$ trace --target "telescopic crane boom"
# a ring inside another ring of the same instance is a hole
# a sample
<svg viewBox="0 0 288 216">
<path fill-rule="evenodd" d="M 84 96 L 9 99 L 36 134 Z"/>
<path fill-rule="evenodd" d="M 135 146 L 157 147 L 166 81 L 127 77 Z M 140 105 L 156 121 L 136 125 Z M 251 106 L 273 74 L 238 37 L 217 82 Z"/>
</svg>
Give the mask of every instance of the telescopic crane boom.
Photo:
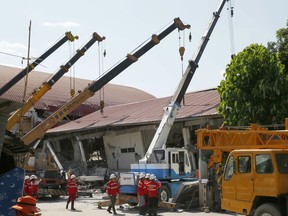
<svg viewBox="0 0 288 216">
<path fill-rule="evenodd" d="M 9 130 L 18 122 L 19 122 L 23 114 L 24 114 L 29 111 L 29 109 L 35 105 L 52 87 L 65 73 L 69 71 L 69 70 L 78 59 L 83 56 L 88 49 L 97 41 L 99 42 L 105 39 L 105 37 L 103 37 L 99 36 L 96 32 L 94 32 L 91 39 L 79 50 L 77 50 L 76 54 L 64 65 L 60 66 L 60 68 L 48 81 L 43 83 L 41 87 L 33 93 L 31 97 L 26 102 L 22 108 L 20 108 L 15 112 L 13 114 L 8 120 L 7 124 L 6 129 Z"/>
<path fill-rule="evenodd" d="M 154 149 L 158 149 L 161 148 L 165 149 L 168 136 L 171 129 L 173 125 L 178 112 L 181 106 L 180 104 L 183 98 L 191 80 L 198 66 L 199 61 L 202 55 L 211 35 L 214 28 L 217 22 L 221 12 L 227 0 L 222 0 L 216 12 L 213 13 L 213 17 L 208 26 L 206 31 L 202 37 L 200 44 L 196 52 L 193 57 L 189 62 L 189 64 L 179 83 L 175 93 L 171 100 L 170 104 L 166 107 L 164 115 L 156 132 L 147 151 L 145 157 L 138 162 L 145 164 L 150 157 Z"/>
<path fill-rule="evenodd" d="M 179 30 L 183 30 L 190 27 L 190 25 L 184 25 L 179 18 L 175 18 L 173 23 L 158 35 L 152 35 L 151 40 L 133 53 L 126 56 L 126 58 L 102 76 L 87 87 L 81 92 L 51 115 L 21 138 L 24 144 L 30 144 L 37 139 L 42 138 L 48 129 L 52 127 L 60 121 L 67 115 L 74 110 L 80 105 L 95 94 L 99 90 L 110 81 L 135 62 L 143 55 L 173 31 L 177 28 Z"/>
<path fill-rule="evenodd" d="M 50 48 L 32 63 L 30 64 L 14 77 L 4 85 L 0 88 L 0 96 L 4 94 L 7 91 L 20 80 L 28 73 L 30 72 L 44 60 L 55 51 L 68 40 L 72 42 L 76 39 L 78 39 L 78 36 L 73 36 L 71 32 L 66 32 L 64 37 L 61 39 L 54 45 Z"/>
</svg>

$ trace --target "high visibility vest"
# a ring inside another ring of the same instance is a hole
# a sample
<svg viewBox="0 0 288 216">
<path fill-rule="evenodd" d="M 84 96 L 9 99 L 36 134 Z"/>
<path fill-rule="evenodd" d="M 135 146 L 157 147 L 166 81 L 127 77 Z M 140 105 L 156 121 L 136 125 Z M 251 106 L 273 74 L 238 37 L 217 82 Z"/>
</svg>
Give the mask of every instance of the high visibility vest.
<svg viewBox="0 0 288 216">
<path fill-rule="evenodd" d="M 107 194 L 109 195 L 116 196 L 117 194 L 118 192 L 119 194 L 119 187 L 118 180 L 115 180 L 114 179 L 110 180 L 107 184 Z"/>
<path fill-rule="evenodd" d="M 138 195 L 140 196 L 144 196 L 144 189 L 145 185 L 144 180 L 142 180 L 140 179 L 138 183 L 137 192 Z"/>
<path fill-rule="evenodd" d="M 150 180 L 150 182 L 146 184 L 146 188 L 148 193 L 148 197 L 158 197 L 158 190 L 161 186 L 161 183 L 157 181 L 152 180 L 151 182 Z"/>
<path fill-rule="evenodd" d="M 78 186 L 77 181 L 76 179 L 71 179 L 69 180 L 68 181 L 68 186 L 67 184 L 68 190 L 68 194 L 76 194 L 78 190 Z"/>
</svg>

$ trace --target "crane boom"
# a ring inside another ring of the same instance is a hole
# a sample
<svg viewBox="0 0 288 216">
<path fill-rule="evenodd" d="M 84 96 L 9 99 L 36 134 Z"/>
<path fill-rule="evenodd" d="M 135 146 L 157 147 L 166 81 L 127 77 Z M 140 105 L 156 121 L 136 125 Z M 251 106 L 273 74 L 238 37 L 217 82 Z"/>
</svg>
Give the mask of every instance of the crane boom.
<svg viewBox="0 0 288 216">
<path fill-rule="evenodd" d="M 285 119 L 285 130 L 269 130 L 266 128 L 259 127 L 258 125 L 254 124 L 251 125 L 251 128 L 244 130 L 224 130 L 220 129 L 216 130 L 202 129 L 197 130 L 197 148 L 200 150 L 213 150 L 213 154 L 210 159 L 209 163 L 209 167 L 216 163 L 220 163 L 223 158 L 223 152 L 230 152 L 237 149 L 288 149 L 288 119 Z"/>
<path fill-rule="evenodd" d="M 167 139 L 176 117 L 179 109 L 180 109 L 180 104 L 183 98 L 193 76 L 198 66 L 199 61 L 202 55 L 211 35 L 214 28 L 218 20 L 225 3 L 228 0 L 222 0 L 216 12 L 213 13 L 213 16 L 200 42 L 200 45 L 195 53 L 193 57 L 189 62 L 188 66 L 183 75 L 173 96 L 169 105 L 165 108 L 165 112 L 156 132 L 147 151 L 145 157 L 138 162 L 145 164 L 150 157 L 154 149 L 165 148 Z"/>
<path fill-rule="evenodd" d="M 84 55 L 87 50 L 97 41 L 99 42 L 105 39 L 105 37 L 103 37 L 99 36 L 96 32 L 94 32 L 91 39 L 79 50 L 77 50 L 76 54 L 64 65 L 60 66 L 60 68 L 48 81 L 43 83 L 41 87 L 33 93 L 31 97 L 27 100 L 25 104 L 15 112 L 13 114 L 8 120 L 6 127 L 7 130 L 10 130 L 16 123 L 20 121 L 22 115 L 29 111 L 29 109 L 35 105 L 52 87 L 65 73 L 69 71 L 69 70 L 77 60 Z"/>
<path fill-rule="evenodd" d="M 190 27 L 190 25 L 184 25 L 179 18 L 175 18 L 173 23 L 164 30 L 158 35 L 152 35 L 151 40 L 136 51 L 132 54 L 128 54 L 125 59 L 108 71 L 102 76 L 87 87 L 81 92 L 38 125 L 22 137 L 21 139 L 26 145 L 30 144 L 37 139 L 43 137 L 47 130 L 52 127 L 60 121 L 67 115 L 74 110 L 80 105 L 95 94 L 99 90 L 110 81 L 135 62 L 143 55 L 173 31 L 177 28 L 179 30 L 183 30 Z"/>
<path fill-rule="evenodd" d="M 76 39 L 78 39 L 78 36 L 73 36 L 71 32 L 66 32 L 64 37 L 62 38 L 55 44 L 44 53 L 32 63 L 30 64 L 14 77 L 4 85 L 0 88 L 0 96 L 4 94 L 7 91 L 20 80 L 28 73 L 30 72 L 44 60 L 55 51 L 68 40 L 72 42 Z"/>
</svg>

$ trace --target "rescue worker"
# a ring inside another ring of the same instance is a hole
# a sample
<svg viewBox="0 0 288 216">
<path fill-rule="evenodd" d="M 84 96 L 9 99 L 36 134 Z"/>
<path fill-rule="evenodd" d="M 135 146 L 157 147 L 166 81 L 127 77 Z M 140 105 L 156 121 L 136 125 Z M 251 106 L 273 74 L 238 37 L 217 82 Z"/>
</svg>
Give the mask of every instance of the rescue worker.
<svg viewBox="0 0 288 216">
<path fill-rule="evenodd" d="M 71 203 L 71 210 L 77 210 L 74 207 L 74 201 L 76 200 L 76 196 L 78 189 L 78 184 L 76 178 L 77 177 L 73 174 L 72 174 L 69 179 L 67 184 L 68 196 L 66 207 L 67 210 L 69 206 L 70 201 Z"/>
<path fill-rule="evenodd" d="M 145 182 L 144 184 L 145 178 L 145 174 L 143 173 L 142 172 L 139 176 L 139 178 L 137 190 L 138 203 L 139 209 L 139 215 L 145 215 L 146 211 L 145 213 L 145 205 L 144 192 Z"/>
<path fill-rule="evenodd" d="M 40 211 L 36 206 L 36 199 L 31 196 L 22 196 L 24 197 L 19 197 L 17 201 L 17 204 L 12 206 L 11 208 L 15 209 L 16 213 L 16 216 L 41 216 L 41 212 Z"/>
<path fill-rule="evenodd" d="M 36 175 L 32 175 L 31 174 L 30 179 L 28 186 L 28 195 L 29 195 L 35 198 L 36 200 L 38 196 L 38 187 L 40 180 L 38 180 Z"/>
<path fill-rule="evenodd" d="M 119 188 L 119 184 L 115 174 L 111 174 L 110 177 L 110 179 L 107 184 L 107 193 L 109 197 L 110 201 L 110 204 L 107 210 L 110 213 L 112 213 L 111 211 L 111 207 L 113 209 L 113 214 L 115 215 L 117 214 L 115 209 L 116 195 L 120 193 Z"/>
<path fill-rule="evenodd" d="M 148 182 L 146 186 L 148 194 L 148 204 L 149 202 L 148 208 L 148 212 L 149 216 L 157 216 L 158 198 L 158 191 L 161 186 L 161 182 L 160 182 L 156 180 L 156 176 L 153 174 L 151 174 L 150 177 L 150 182 Z"/>
<path fill-rule="evenodd" d="M 146 186 L 150 181 L 150 174 L 148 173 L 146 173 L 144 181 L 144 198 L 145 202 L 144 205 L 144 210 L 142 210 L 146 213 L 148 213 L 148 192 Z"/>
<path fill-rule="evenodd" d="M 67 174 L 68 178 L 68 181 L 70 179 L 73 174 L 74 176 L 74 171 L 73 170 L 69 170 Z"/>
<path fill-rule="evenodd" d="M 24 179 L 24 186 L 23 195 L 25 196 L 29 195 L 29 191 L 27 190 L 29 190 L 30 178 L 27 174 Z"/>
</svg>

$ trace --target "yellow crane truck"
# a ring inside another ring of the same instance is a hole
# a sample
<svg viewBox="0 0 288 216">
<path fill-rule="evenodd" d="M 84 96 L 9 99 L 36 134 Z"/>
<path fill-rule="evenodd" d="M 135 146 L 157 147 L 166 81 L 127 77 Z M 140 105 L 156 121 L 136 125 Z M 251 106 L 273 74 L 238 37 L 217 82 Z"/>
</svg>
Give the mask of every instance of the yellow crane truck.
<svg viewBox="0 0 288 216">
<path fill-rule="evenodd" d="M 200 150 L 209 150 L 213 152 L 208 162 L 208 167 L 215 174 L 213 179 L 216 181 L 216 185 L 220 191 L 221 209 L 244 215 L 263 216 L 288 216 L 288 119 L 285 119 L 285 130 L 269 130 L 253 123 L 248 129 L 220 129 L 216 130 L 204 129 L 197 130 L 197 148 Z M 221 164 L 225 164 L 224 168 Z"/>
</svg>

